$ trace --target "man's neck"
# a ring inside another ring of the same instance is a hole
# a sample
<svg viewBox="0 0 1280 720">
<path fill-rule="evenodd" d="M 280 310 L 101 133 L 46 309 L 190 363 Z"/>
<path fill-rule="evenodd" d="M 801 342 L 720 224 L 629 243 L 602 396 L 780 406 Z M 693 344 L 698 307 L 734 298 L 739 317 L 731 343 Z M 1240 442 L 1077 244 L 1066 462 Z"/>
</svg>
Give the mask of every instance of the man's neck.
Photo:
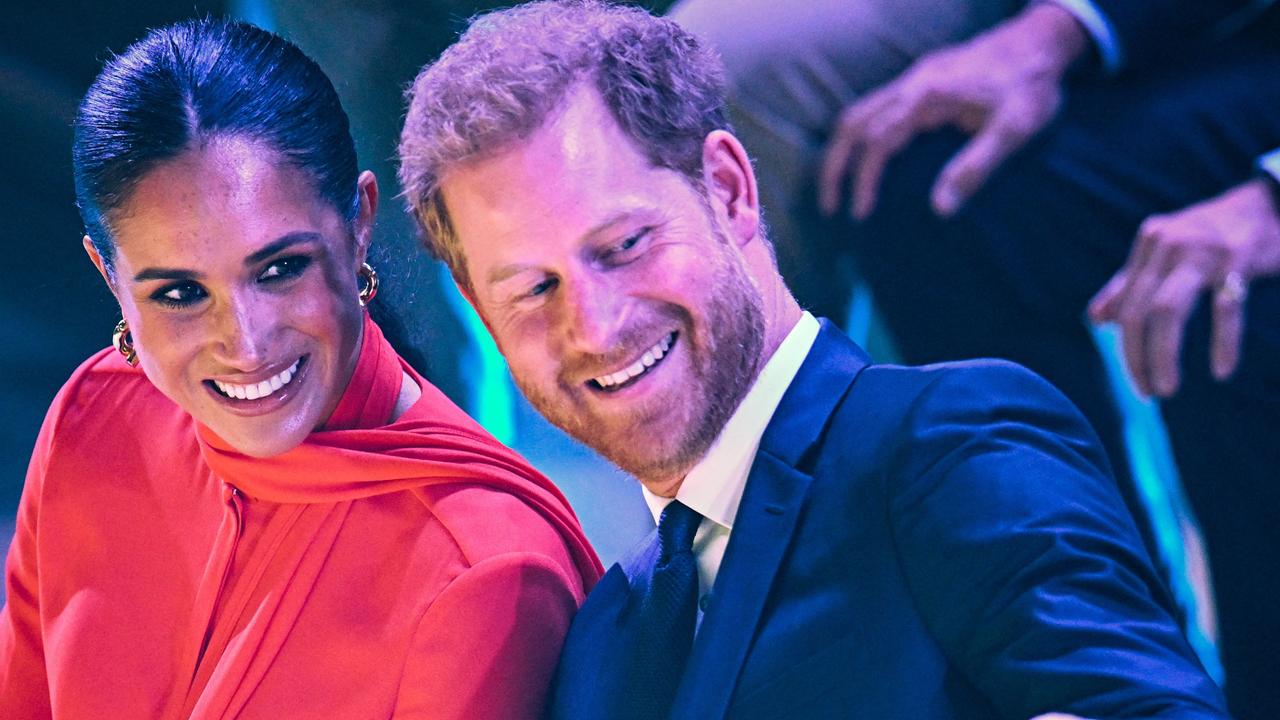
<svg viewBox="0 0 1280 720">
<path fill-rule="evenodd" d="M 793 296 L 786 288 L 782 287 L 779 292 L 771 293 L 772 297 L 764 297 L 765 310 L 764 314 L 765 324 L 765 333 L 760 362 L 756 371 L 757 376 L 800 320 L 803 311 Z M 753 384 L 757 378 L 752 378 Z"/>
<path fill-rule="evenodd" d="M 753 386 L 758 379 L 760 373 L 801 318 L 803 311 L 798 303 L 786 288 L 782 286 L 782 291 L 764 298 L 764 339 L 760 359 L 749 387 Z M 704 457 L 699 457 L 680 470 L 678 474 L 654 478 L 640 478 L 641 484 L 650 492 L 660 497 L 675 498 L 685 477 L 692 468 L 702 461 Z"/>
<path fill-rule="evenodd" d="M 687 474 L 688 468 L 678 476 L 658 479 L 641 479 L 640 482 L 647 490 L 655 495 L 667 498 L 675 498 L 684 479 Z"/>
</svg>

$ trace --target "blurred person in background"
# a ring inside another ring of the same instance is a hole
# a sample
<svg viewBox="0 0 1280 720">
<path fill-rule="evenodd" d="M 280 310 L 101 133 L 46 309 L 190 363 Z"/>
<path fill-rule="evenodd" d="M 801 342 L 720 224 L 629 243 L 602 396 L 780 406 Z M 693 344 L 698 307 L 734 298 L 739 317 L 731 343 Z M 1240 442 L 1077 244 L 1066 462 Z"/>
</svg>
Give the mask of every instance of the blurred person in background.
<svg viewBox="0 0 1280 720">
<path fill-rule="evenodd" d="M 1062 388 L 1106 435 L 1115 433 L 1108 381 L 1085 319 L 1119 324 L 1123 362 L 1139 392 L 1159 398 L 1180 477 L 1206 540 L 1227 692 L 1234 714 L 1247 719 L 1280 717 L 1280 686 L 1273 677 L 1271 658 L 1280 642 L 1280 577 L 1270 570 L 1280 543 L 1280 247 L 1280 6 L 1270 2 L 1148 3 L 1066 1 L 1035 3 L 972 39 L 925 55 L 894 80 L 845 108 L 833 126 L 819 178 L 818 204 L 829 213 L 847 211 L 859 222 L 843 231 L 903 354 L 914 363 L 988 355 L 1023 362 Z"/>
</svg>

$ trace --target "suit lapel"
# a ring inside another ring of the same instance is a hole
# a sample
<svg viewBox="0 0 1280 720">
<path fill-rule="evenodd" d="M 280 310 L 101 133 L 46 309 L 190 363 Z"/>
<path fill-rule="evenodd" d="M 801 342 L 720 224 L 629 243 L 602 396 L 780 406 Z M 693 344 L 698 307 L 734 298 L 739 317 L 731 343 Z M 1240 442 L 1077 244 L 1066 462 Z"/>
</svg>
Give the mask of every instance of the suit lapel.
<svg viewBox="0 0 1280 720">
<path fill-rule="evenodd" d="M 645 591 L 648 581 L 645 564 L 656 550 L 656 531 L 623 559 L 610 568 L 592 590 L 573 621 L 563 647 L 550 695 L 548 717 L 554 720 L 606 719 L 624 686 L 626 664 L 617 661 L 631 652 L 627 645 L 635 640 L 628 626 L 629 616 Z"/>
<path fill-rule="evenodd" d="M 723 561 L 676 700 L 672 718 L 722 718 L 727 711 L 739 676 L 752 643 L 771 588 L 797 527 L 812 481 L 805 458 L 818 441 L 829 418 L 862 368 L 868 363 L 864 352 L 825 319 L 817 339 L 770 421 L 751 470 Z"/>
<path fill-rule="evenodd" d="M 808 492 L 811 479 L 772 456 L 760 453 L 753 465 L 727 550 L 719 571 L 711 600 L 694 645 L 688 666 L 676 698 L 673 718 L 718 718 L 724 715 L 749 648 L 771 586 L 784 557 Z"/>
</svg>

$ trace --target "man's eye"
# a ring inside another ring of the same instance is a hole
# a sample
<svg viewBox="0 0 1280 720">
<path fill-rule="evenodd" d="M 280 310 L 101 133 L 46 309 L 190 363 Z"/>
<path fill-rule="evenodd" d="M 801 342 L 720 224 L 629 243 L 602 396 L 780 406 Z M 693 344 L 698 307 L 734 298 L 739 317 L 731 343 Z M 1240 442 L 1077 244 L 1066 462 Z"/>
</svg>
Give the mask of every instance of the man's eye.
<svg viewBox="0 0 1280 720">
<path fill-rule="evenodd" d="M 204 298 L 206 294 L 202 287 L 193 283 L 184 282 L 167 286 L 154 293 L 151 298 L 158 303 L 171 307 L 183 307 L 191 305 Z"/>
<path fill-rule="evenodd" d="M 644 228 L 638 232 L 625 238 L 608 249 L 605 253 L 606 259 L 615 259 L 619 257 L 625 258 L 631 251 L 636 250 L 649 235 L 651 228 Z"/>
<path fill-rule="evenodd" d="M 259 281 L 275 281 L 295 277 L 301 274 L 311 262 L 310 258 L 303 256 L 291 256 L 276 260 L 266 267 L 259 276 Z"/>
<path fill-rule="evenodd" d="M 548 292 L 558 284 L 557 280 L 553 278 L 547 278 L 531 287 L 526 294 L 527 297 L 535 297 L 540 296 Z"/>
</svg>

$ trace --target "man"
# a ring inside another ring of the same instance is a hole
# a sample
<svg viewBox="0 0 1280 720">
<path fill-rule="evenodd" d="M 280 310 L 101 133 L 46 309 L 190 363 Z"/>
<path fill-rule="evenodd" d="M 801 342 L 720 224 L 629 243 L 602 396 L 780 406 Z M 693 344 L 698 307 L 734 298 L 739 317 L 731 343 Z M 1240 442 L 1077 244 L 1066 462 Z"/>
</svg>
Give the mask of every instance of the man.
<svg viewBox="0 0 1280 720">
<path fill-rule="evenodd" d="M 609 570 L 574 622 L 558 671 L 550 715 L 557 718 L 860 717 L 958 718 L 1037 715 L 1225 717 L 1221 697 L 1182 639 L 1090 429 L 1063 396 L 1028 372 L 1001 362 L 913 369 L 875 365 L 839 331 L 801 311 L 779 276 L 762 224 L 752 164 L 725 121 L 723 76 L 716 58 L 676 25 L 634 9 L 587 2 L 546 2 L 482 17 L 415 81 L 401 144 L 402 182 L 433 252 L 443 259 L 495 338 L 523 392 L 545 416 L 640 479 L 660 528 L 635 554 Z"/>
</svg>

